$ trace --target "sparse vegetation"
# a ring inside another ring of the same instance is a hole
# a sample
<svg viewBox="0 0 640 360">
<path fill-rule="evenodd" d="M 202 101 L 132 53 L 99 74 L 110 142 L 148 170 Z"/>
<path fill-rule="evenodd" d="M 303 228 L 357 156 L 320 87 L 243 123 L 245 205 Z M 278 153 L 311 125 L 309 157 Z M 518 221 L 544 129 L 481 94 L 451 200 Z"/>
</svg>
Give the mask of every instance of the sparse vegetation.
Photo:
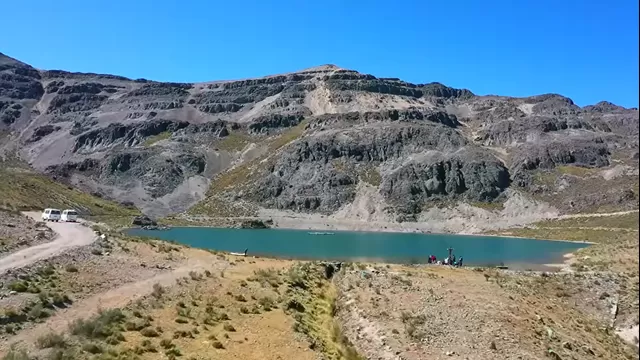
<svg viewBox="0 0 640 360">
<path fill-rule="evenodd" d="M 146 138 L 143 144 L 143 146 L 148 147 L 154 145 L 154 144 L 163 140 L 169 139 L 172 135 L 171 132 L 166 131 L 160 133 L 156 135 L 150 136 Z"/>
<path fill-rule="evenodd" d="M 240 151 L 253 141 L 251 139 L 248 135 L 235 131 L 232 131 L 226 136 L 216 142 L 213 146 L 221 150 L 232 152 Z"/>
<path fill-rule="evenodd" d="M 7 209 L 24 211 L 29 210 L 40 210 L 47 207 L 70 208 L 76 209 L 83 213 L 93 215 L 106 215 L 116 217 L 130 217 L 140 214 L 136 209 L 126 208 L 114 202 L 99 198 L 56 182 L 43 175 L 37 174 L 27 170 L 0 167 L 0 193 L 2 197 L 0 207 Z"/>
<path fill-rule="evenodd" d="M 100 311 L 99 314 L 87 320 L 81 319 L 74 321 L 70 326 L 70 330 L 73 335 L 81 336 L 90 339 L 105 339 L 118 332 L 120 327 L 126 318 L 125 314 L 119 309 L 108 310 Z"/>
</svg>

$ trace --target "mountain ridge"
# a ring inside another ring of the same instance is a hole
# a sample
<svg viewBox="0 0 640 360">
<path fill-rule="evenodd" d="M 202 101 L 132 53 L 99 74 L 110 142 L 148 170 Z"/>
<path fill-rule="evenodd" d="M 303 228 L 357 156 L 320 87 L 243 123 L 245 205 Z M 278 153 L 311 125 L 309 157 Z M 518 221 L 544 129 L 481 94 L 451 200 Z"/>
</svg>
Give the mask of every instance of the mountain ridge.
<svg viewBox="0 0 640 360">
<path fill-rule="evenodd" d="M 232 79 L 220 79 L 192 82 L 173 81 L 171 82 L 141 78 L 135 78 L 118 75 L 114 75 L 105 73 L 83 72 L 71 72 L 59 69 L 51 69 L 49 70 L 37 68 L 20 61 L 0 51 L 0 65 L 3 57 L 9 61 L 28 66 L 39 71 L 44 71 L 65 72 L 73 75 L 82 76 L 101 76 L 121 78 L 123 80 L 162 83 L 189 84 L 209 84 L 240 81 L 256 79 L 260 79 L 312 71 L 333 70 L 341 70 L 359 72 L 356 70 L 344 68 L 334 64 L 323 64 L 309 67 L 299 70 L 282 73 L 265 75 L 256 77 L 252 77 Z M 475 96 L 484 97 L 505 97 L 517 99 L 522 99 L 537 96 L 545 96 L 545 95 L 562 97 L 573 101 L 572 99 L 561 94 L 557 93 L 548 93 L 526 96 L 515 96 L 492 94 L 487 94 L 479 95 L 474 93 Z M 594 104 L 586 104 L 580 108 L 594 107 L 600 105 L 605 105 L 612 106 L 628 110 L 637 110 L 637 107 L 631 107 L 627 108 L 616 104 L 607 100 L 602 100 Z M 368 74 L 363 75 L 369 75 L 382 80 L 390 80 L 407 82 L 399 78 L 391 77 L 378 77 Z M 438 85 L 447 86 L 439 80 L 426 83 L 416 83 L 416 85 Z M 471 91 L 469 89 L 461 89 Z"/>
<path fill-rule="evenodd" d="M 137 205 L 153 217 L 187 212 L 188 216 L 269 216 L 269 210 L 348 217 L 344 209 L 360 199 L 360 215 L 386 222 L 428 223 L 424 217 L 434 205 L 452 209 L 467 203 L 479 208 L 499 207 L 518 193 L 531 202 L 547 203 L 554 214 L 592 210 L 599 207 L 621 209 L 637 208 L 637 188 L 630 185 L 637 178 L 638 112 L 605 101 L 582 107 L 560 94 L 545 94 L 521 98 L 473 94 L 470 90 L 451 88 L 440 83 L 414 84 L 394 78 L 381 78 L 328 64 L 289 73 L 250 79 L 187 83 L 165 83 L 106 74 L 72 73 L 60 70 L 39 70 L 5 55 L 0 55 L 0 126 L 13 135 L 0 142 L 3 151 L 14 150 L 36 170 L 99 195 Z M 607 191 L 590 193 L 604 183 Z"/>
</svg>

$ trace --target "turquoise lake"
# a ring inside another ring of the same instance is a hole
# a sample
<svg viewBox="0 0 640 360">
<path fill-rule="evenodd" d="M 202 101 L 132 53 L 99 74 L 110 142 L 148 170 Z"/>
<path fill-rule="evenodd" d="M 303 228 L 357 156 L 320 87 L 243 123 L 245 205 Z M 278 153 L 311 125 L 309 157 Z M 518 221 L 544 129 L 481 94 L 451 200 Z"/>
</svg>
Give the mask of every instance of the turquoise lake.
<svg viewBox="0 0 640 360">
<path fill-rule="evenodd" d="M 133 235 L 153 237 L 173 241 L 194 247 L 230 252 L 242 252 L 247 249 L 249 255 L 291 259 L 353 261 L 377 261 L 395 263 L 426 263 L 428 256 L 432 254 L 441 259 L 447 256 L 447 249 L 451 247 L 457 257 L 463 256 L 465 265 L 483 265 L 544 264 L 561 262 L 564 254 L 589 246 L 584 243 L 551 241 L 503 237 L 455 235 L 445 234 L 430 234 L 336 231 L 329 235 L 311 235 L 309 230 L 267 229 L 263 230 L 218 228 L 178 227 L 167 230 L 152 230 L 132 229 L 128 232 Z"/>
</svg>

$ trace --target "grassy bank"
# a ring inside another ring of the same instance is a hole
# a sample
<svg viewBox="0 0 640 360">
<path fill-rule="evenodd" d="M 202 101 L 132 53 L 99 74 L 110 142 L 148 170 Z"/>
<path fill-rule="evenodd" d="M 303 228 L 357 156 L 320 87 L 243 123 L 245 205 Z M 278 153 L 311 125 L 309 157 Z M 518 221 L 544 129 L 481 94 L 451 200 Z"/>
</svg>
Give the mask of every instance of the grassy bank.
<svg viewBox="0 0 640 360">
<path fill-rule="evenodd" d="M 22 169 L 0 168 L 0 194 L 1 192 L 0 205 L 5 208 L 22 211 L 33 210 L 40 210 L 47 207 L 72 208 L 91 215 L 114 216 L 130 216 L 140 214 L 137 210 L 124 207 L 120 204 L 91 195 L 55 181 L 46 176 Z"/>
</svg>

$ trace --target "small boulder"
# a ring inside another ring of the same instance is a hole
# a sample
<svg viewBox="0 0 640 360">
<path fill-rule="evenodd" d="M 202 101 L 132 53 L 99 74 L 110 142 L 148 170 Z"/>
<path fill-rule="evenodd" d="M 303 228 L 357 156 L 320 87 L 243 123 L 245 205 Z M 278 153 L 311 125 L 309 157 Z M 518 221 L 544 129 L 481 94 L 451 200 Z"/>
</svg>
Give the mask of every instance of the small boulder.
<svg viewBox="0 0 640 360">
<path fill-rule="evenodd" d="M 142 215 L 140 216 L 136 216 L 133 218 L 132 225 L 137 226 L 157 226 L 157 223 L 146 215 Z"/>
</svg>

